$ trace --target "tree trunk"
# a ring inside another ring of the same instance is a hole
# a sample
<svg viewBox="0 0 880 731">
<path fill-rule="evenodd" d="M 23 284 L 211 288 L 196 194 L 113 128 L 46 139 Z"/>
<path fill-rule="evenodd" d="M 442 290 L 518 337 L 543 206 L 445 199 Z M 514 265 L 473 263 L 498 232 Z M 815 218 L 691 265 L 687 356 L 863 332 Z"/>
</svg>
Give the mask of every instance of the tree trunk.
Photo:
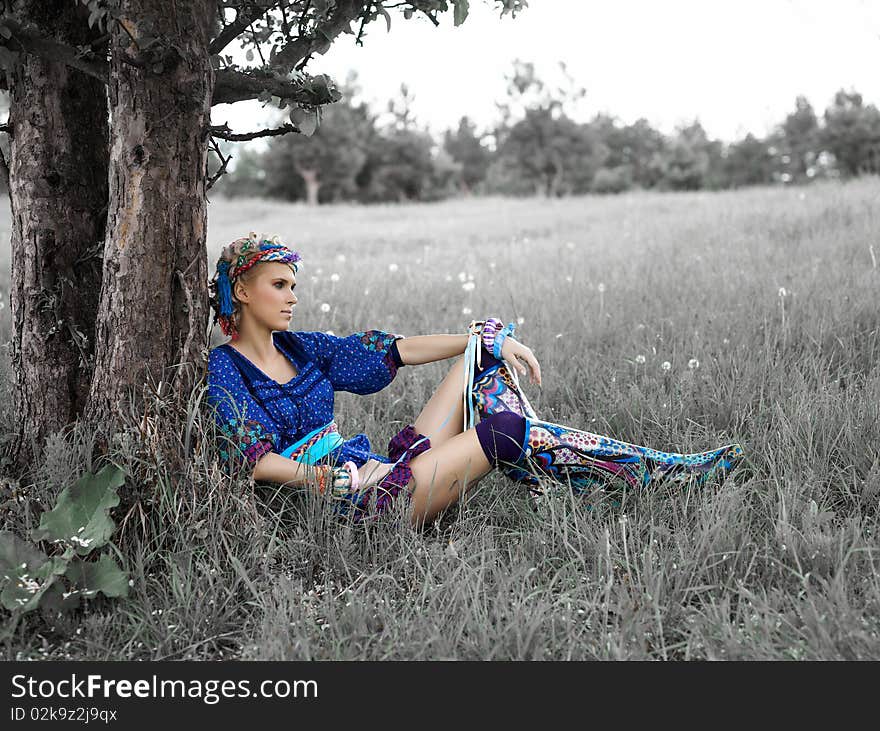
<svg viewBox="0 0 880 731">
<path fill-rule="evenodd" d="M 297 168 L 298 172 L 303 178 L 306 188 L 306 196 L 307 204 L 313 206 L 319 205 L 318 195 L 322 183 L 318 180 L 318 170 Z"/>
<path fill-rule="evenodd" d="M 11 256 L 12 366 L 15 374 L 14 409 L 19 438 L 7 446 L 7 459 L 19 474 L 41 457 L 45 437 L 75 420 L 84 408 L 92 369 L 94 328 L 100 282 L 102 240 L 106 221 L 108 146 L 106 91 L 101 82 L 61 63 L 22 54 L 21 61 L 10 78 L 10 125 L 9 193 L 11 206 Z M 58 40 L 73 45 L 87 44 L 97 36 L 74 3 L 31 0 L 15 3 L 16 14 Z"/>
<path fill-rule="evenodd" d="M 122 20 L 112 28 L 109 94 L 111 113 L 110 201 L 96 337 L 96 364 L 86 415 L 94 423 L 103 422 L 126 410 L 126 402 L 133 389 L 137 401 L 147 380 L 172 382 L 184 393 L 203 372 L 207 342 L 206 181 L 207 141 L 214 77 L 208 51 L 210 32 L 215 26 L 217 3 L 212 0 L 122 0 Z M 134 43 L 146 35 L 162 37 L 174 58 L 157 69 L 155 60 L 139 68 L 144 53 Z M 152 33 L 144 21 L 152 20 Z"/>
</svg>

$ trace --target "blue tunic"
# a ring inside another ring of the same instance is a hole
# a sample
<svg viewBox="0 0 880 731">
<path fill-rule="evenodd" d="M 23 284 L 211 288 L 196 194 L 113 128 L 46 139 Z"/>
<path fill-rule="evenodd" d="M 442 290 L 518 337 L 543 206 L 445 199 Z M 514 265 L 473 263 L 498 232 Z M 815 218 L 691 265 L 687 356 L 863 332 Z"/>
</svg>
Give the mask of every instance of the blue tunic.
<svg viewBox="0 0 880 731">
<path fill-rule="evenodd" d="M 227 344 L 215 347 L 208 356 L 208 400 L 223 436 L 220 454 L 227 468 L 245 461 L 252 465 L 266 452 L 280 453 L 316 429 L 334 420 L 334 391 L 370 394 L 379 391 L 394 379 L 398 367 L 389 351 L 391 344 L 402 336 L 378 330 L 369 330 L 342 337 L 319 332 L 276 331 L 272 334 L 275 345 L 295 366 L 298 374 L 287 383 L 280 384 L 256 367 L 249 359 Z M 373 452 L 367 434 L 359 433 L 331 451 L 328 458 L 339 463 L 352 460 L 360 467 L 370 458 L 387 464 L 393 460 Z"/>
</svg>

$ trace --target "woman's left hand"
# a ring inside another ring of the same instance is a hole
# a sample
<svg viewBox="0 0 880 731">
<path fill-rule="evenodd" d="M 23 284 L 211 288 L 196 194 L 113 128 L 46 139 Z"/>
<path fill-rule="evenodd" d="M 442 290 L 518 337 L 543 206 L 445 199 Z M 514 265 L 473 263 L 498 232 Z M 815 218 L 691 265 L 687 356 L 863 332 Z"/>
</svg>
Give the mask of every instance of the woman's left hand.
<svg viewBox="0 0 880 731">
<path fill-rule="evenodd" d="M 507 361 L 523 375 L 530 369 L 530 381 L 540 386 L 542 386 L 540 366 L 531 349 L 523 344 L 508 336 L 504 341 L 502 345 L 501 352 L 502 357 Z"/>
</svg>

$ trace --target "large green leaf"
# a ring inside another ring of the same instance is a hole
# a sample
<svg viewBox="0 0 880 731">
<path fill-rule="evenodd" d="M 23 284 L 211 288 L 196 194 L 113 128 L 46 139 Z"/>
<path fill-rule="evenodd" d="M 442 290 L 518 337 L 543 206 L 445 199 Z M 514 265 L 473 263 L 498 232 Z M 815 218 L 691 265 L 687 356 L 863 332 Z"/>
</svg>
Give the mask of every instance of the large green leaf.
<svg viewBox="0 0 880 731">
<path fill-rule="evenodd" d="M 55 581 L 57 576 L 63 574 L 68 562 L 62 557 L 49 558 L 37 548 L 8 531 L 0 531 L 0 604 L 10 611 L 23 613 L 35 609 L 39 604 L 42 597 Z"/>
<path fill-rule="evenodd" d="M 109 510 L 120 502 L 116 489 L 124 482 L 124 472 L 114 465 L 107 465 L 97 475 L 88 472 L 72 486 L 62 491 L 55 507 L 41 516 L 40 525 L 33 533 L 33 539 L 59 542 L 73 547 L 78 555 L 83 556 L 107 543 L 116 526 L 109 516 Z"/>
<path fill-rule="evenodd" d="M 113 558 L 105 553 L 96 562 L 87 562 L 75 559 L 70 564 L 64 575 L 73 582 L 82 596 L 87 598 L 95 596 L 99 591 L 108 597 L 127 597 L 129 589 L 128 574 L 120 569 Z"/>
<path fill-rule="evenodd" d="M 469 11 L 469 0 L 454 0 L 454 25 L 458 26 L 465 22 Z"/>
</svg>

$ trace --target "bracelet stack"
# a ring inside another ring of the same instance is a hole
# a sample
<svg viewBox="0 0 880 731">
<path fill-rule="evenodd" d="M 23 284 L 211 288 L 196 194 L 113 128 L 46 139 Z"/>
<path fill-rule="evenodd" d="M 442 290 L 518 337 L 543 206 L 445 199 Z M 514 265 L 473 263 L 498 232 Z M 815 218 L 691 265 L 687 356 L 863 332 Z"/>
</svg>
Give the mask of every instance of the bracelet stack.
<svg viewBox="0 0 880 731">
<path fill-rule="evenodd" d="M 341 493 L 355 492 L 359 489 L 358 468 L 354 462 L 350 461 L 341 467 L 332 467 L 328 465 L 318 465 L 314 466 L 319 494 L 324 495 L 329 487 L 332 494 Z"/>
</svg>

